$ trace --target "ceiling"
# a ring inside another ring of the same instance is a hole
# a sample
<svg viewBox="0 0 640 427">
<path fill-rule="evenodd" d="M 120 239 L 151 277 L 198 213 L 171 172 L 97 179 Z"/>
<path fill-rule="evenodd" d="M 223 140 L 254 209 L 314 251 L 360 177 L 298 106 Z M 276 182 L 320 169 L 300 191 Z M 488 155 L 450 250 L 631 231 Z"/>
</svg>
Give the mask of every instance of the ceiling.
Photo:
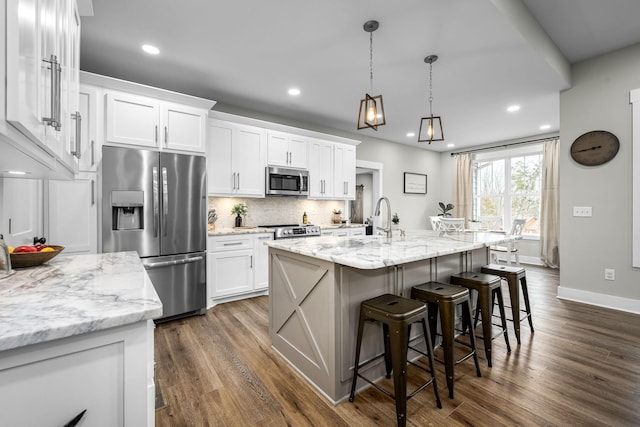
<svg viewBox="0 0 640 427">
<path fill-rule="evenodd" d="M 219 108 L 234 107 L 354 133 L 437 151 L 451 151 L 472 146 L 539 135 L 559 130 L 559 93 L 570 86 L 570 63 L 640 42 L 637 18 L 640 14 L 640 1 L 634 0 L 405 0 L 398 2 L 383 0 L 280 0 L 273 2 L 254 0 L 79 0 L 82 16 L 81 66 L 83 70 L 215 100 Z M 369 37 L 362 25 L 373 18 L 381 24 L 373 34 L 373 95 L 383 94 L 387 124 L 375 130 L 355 130 L 359 102 L 369 90 Z M 433 65 L 433 113 L 442 117 L 445 141 L 427 144 L 405 134 L 418 131 L 420 118 L 428 114 L 428 66 L 423 59 L 433 53 L 440 57 Z M 153 57 L 140 50 L 145 42 L 157 46 L 162 53 Z M 298 87 L 302 93 L 295 98 L 286 93 L 289 88 Z M 522 108 L 516 113 L 506 113 L 507 106 L 517 104 Z M 544 124 L 551 126 L 547 131 L 539 128 Z"/>
</svg>

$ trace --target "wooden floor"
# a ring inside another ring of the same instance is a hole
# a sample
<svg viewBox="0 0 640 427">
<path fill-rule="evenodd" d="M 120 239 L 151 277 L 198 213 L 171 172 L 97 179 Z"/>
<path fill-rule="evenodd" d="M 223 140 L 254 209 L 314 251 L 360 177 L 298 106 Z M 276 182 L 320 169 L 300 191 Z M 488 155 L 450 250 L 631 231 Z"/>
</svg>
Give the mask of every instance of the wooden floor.
<svg viewBox="0 0 640 427">
<path fill-rule="evenodd" d="M 558 274 L 556 270 L 526 266 L 535 332 L 531 333 L 526 322 L 522 324 L 522 344 L 518 346 L 511 328 L 512 353 L 507 354 L 503 339 L 495 339 L 491 369 L 481 357 L 482 378 L 477 378 L 470 360 L 456 367 L 455 399 L 448 399 L 443 365 L 437 362 L 437 377 L 443 408 L 437 410 L 431 388 L 426 389 L 408 401 L 408 426 L 472 425 L 477 426 L 518 425 L 564 426 L 583 425 L 640 426 L 640 316 L 557 299 Z M 155 426 L 395 426 L 395 409 L 393 401 L 371 387 L 357 395 L 354 404 L 347 401 L 334 406 L 321 396 L 272 349 L 268 333 L 268 298 L 260 297 L 216 306 L 205 315 L 158 325 L 155 333 L 156 385 L 159 392 Z M 423 372 L 410 366 L 408 374 L 420 377 Z"/>
</svg>

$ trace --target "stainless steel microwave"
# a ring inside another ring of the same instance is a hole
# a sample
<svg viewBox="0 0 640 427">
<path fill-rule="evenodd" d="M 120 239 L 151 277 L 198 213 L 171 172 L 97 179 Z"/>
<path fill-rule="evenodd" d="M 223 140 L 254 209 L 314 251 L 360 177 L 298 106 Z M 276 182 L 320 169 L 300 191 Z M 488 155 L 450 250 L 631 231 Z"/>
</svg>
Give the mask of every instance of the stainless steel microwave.
<svg viewBox="0 0 640 427">
<path fill-rule="evenodd" d="M 266 167 L 265 191 L 266 195 L 287 196 L 308 196 L 309 190 L 308 171 L 302 170 L 273 167 Z"/>
</svg>

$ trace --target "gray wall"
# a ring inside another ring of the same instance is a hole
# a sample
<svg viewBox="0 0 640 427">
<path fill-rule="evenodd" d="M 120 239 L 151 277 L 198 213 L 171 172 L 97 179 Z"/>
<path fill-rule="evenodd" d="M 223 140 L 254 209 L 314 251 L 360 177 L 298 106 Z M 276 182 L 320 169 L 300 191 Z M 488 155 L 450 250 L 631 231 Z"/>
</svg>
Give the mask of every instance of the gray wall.
<svg viewBox="0 0 640 427">
<path fill-rule="evenodd" d="M 559 296 L 633 311 L 640 312 L 640 270 L 631 268 L 632 214 L 631 210 L 632 158 L 630 90 L 640 88 L 640 44 L 576 64 L 573 68 L 573 87 L 561 94 L 560 101 L 561 146 L 560 153 L 560 260 L 561 264 Z M 582 134 L 594 130 L 612 131 L 620 140 L 619 154 L 609 163 L 594 167 L 580 166 L 570 158 L 569 151 L 572 142 Z M 594 215 L 589 218 L 572 217 L 572 206 L 592 206 Z M 615 281 L 604 280 L 604 268 L 615 268 Z"/>
</svg>

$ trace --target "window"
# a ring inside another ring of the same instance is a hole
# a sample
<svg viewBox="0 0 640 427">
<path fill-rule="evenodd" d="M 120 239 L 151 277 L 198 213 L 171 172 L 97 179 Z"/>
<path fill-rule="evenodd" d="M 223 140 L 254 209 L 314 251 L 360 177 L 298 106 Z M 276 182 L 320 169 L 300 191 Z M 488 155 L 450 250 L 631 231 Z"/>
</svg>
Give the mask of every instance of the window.
<svg viewBox="0 0 640 427">
<path fill-rule="evenodd" d="M 542 145 L 536 144 L 521 148 L 489 153 L 477 154 L 474 161 L 473 170 L 474 201 L 473 212 L 474 217 L 483 223 L 487 228 L 509 230 L 513 219 L 520 218 L 527 219 L 523 234 L 531 236 L 539 236 L 539 227 L 541 191 Z"/>
</svg>

